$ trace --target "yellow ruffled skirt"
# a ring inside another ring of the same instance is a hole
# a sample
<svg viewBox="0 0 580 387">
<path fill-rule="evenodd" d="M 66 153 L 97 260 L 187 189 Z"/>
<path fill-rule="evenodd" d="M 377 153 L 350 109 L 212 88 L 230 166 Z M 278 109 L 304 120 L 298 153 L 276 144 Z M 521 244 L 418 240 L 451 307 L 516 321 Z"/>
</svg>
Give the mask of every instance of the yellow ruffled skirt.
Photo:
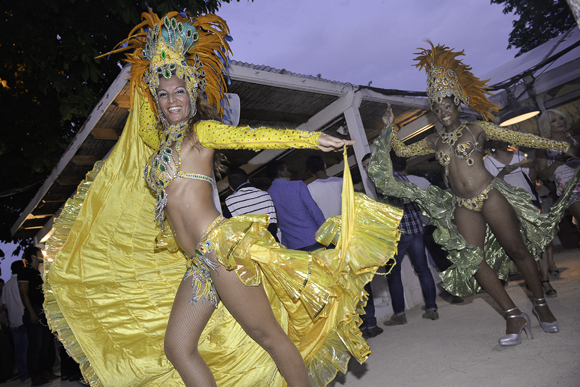
<svg viewBox="0 0 580 387">
<path fill-rule="evenodd" d="M 176 292 L 186 269 L 186 259 L 180 251 L 171 252 L 168 248 L 154 248 L 159 229 L 152 219 L 156 201 L 139 173 L 151 152 L 138 137 L 138 121 L 133 113 L 114 151 L 105 163 L 98 163 L 65 206 L 53 229 L 53 233 L 47 244 L 45 290 L 45 309 L 50 326 L 80 366 L 85 379 L 93 386 L 184 386 L 183 381 L 164 354 L 163 345 L 166 326 Z M 248 286 L 263 284 L 277 320 L 302 353 L 313 386 L 324 386 L 333 379 L 338 370 L 345 372 L 351 355 L 362 363 L 371 353 L 358 328 L 366 297 L 363 287 L 372 279 L 378 267 L 393 259 L 399 237 L 398 224 L 402 215 L 400 210 L 373 201 L 361 194 L 353 194 L 351 185 L 345 198 L 350 202 L 344 216 L 329 219 L 317 233 L 317 239 L 325 244 L 338 243 L 338 248 L 309 253 L 290 250 L 277 243 L 267 231 L 267 219 L 263 216 L 245 216 L 232 219 L 209 232 L 216 255 L 226 268 L 236 271 L 240 279 Z M 199 351 L 215 376 L 218 386 L 282 386 L 286 385 L 270 355 L 248 336 L 221 303 L 211 317 L 199 340 Z"/>
</svg>

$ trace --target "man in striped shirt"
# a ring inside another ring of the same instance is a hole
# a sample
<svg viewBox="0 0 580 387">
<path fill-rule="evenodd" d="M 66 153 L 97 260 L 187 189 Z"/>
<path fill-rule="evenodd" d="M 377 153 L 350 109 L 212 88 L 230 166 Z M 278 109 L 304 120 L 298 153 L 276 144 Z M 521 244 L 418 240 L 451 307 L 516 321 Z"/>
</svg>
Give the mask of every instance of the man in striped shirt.
<svg viewBox="0 0 580 387">
<path fill-rule="evenodd" d="M 228 177 L 230 187 L 234 193 L 225 199 L 224 218 L 230 218 L 236 216 L 250 214 L 266 214 L 270 216 L 270 222 L 268 229 L 279 243 L 278 224 L 275 206 L 270 195 L 265 191 L 259 189 L 253 186 L 249 181 L 247 173 L 242 168 L 232 168 Z"/>
</svg>

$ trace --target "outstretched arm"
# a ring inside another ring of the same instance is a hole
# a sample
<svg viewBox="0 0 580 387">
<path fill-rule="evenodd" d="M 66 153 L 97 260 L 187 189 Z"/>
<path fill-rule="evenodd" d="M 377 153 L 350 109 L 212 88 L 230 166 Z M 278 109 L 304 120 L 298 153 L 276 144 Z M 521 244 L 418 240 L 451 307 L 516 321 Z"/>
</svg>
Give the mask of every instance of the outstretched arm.
<svg viewBox="0 0 580 387">
<path fill-rule="evenodd" d="M 194 130 L 198 137 L 200 144 L 207 148 L 214 149 L 248 149 L 252 150 L 273 149 L 284 149 L 291 148 L 300 149 L 304 148 L 315 149 L 320 149 L 324 151 L 339 150 L 345 145 L 349 145 L 354 144 L 354 141 L 347 141 L 325 135 L 320 132 L 312 132 L 297 130 L 281 130 L 263 127 L 256 128 L 244 127 L 234 127 L 220 123 L 216 121 L 201 121 L 195 125 Z"/>
<path fill-rule="evenodd" d="M 436 152 L 429 145 L 425 139 L 410 145 L 405 145 L 393 129 L 392 140 L 392 148 L 398 156 L 403 157 L 409 157 L 413 156 L 430 154 Z"/>
<path fill-rule="evenodd" d="M 487 140 L 497 140 L 513 144 L 539 149 L 552 149 L 566 152 L 570 149 L 570 144 L 566 142 L 561 142 L 548 139 L 528 133 L 523 133 L 501 128 L 494 124 L 482 121 L 473 122 L 485 130 Z"/>
<path fill-rule="evenodd" d="M 394 115 L 390 104 L 389 102 L 387 110 L 383 116 L 382 119 L 385 124 L 385 129 L 389 127 L 392 134 L 391 145 L 393 150 L 395 150 L 396 154 L 401 157 L 408 157 L 418 155 L 423 155 L 435 152 L 430 147 L 425 139 L 410 145 L 405 145 L 396 133 L 393 125 L 394 119 Z M 383 129 L 383 133 L 387 132 Z"/>
</svg>

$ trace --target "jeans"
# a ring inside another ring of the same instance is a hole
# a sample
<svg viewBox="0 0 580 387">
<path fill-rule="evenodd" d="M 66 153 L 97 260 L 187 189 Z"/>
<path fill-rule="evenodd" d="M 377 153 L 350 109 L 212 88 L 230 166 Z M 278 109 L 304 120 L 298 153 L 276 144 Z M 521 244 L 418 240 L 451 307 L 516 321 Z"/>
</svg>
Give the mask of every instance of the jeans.
<svg viewBox="0 0 580 387">
<path fill-rule="evenodd" d="M 365 311 L 365 315 L 361 315 L 361 318 L 363 321 L 360 328 L 362 330 L 377 327 L 377 320 L 375 316 L 375 311 L 373 295 L 370 281 L 364 288 L 368 295 L 368 300 L 366 305 L 364 309 Z"/>
<path fill-rule="evenodd" d="M 396 263 L 391 272 L 387 277 L 388 285 L 392 300 L 393 310 L 395 314 L 403 314 L 405 310 L 404 295 L 404 291 L 401 276 L 401 264 L 406 252 L 408 252 L 415 271 L 418 275 L 425 303 L 426 310 L 437 310 L 437 306 L 435 301 L 436 295 L 436 286 L 426 260 L 423 238 L 423 234 L 414 235 L 402 234 L 398 246 L 398 252 L 395 257 Z"/>
<path fill-rule="evenodd" d="M 21 326 L 13 328 L 9 327 L 12 338 L 14 347 L 14 351 L 16 367 L 18 371 L 18 376 L 21 381 L 28 379 L 27 362 L 26 360 L 28 343 L 27 333 L 26 329 L 24 325 L 19 325 Z"/>
</svg>

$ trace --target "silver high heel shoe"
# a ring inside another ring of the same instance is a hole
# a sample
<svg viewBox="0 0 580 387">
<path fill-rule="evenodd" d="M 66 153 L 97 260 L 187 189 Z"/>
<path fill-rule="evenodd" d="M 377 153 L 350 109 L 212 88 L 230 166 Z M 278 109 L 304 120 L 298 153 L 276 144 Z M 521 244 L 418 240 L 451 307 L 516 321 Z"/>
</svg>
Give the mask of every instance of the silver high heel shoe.
<svg viewBox="0 0 580 387">
<path fill-rule="evenodd" d="M 498 339 L 499 345 L 504 346 L 512 346 L 521 344 L 521 334 L 524 330 L 528 339 L 533 339 L 533 335 L 531 331 L 530 319 L 526 313 L 516 314 L 510 315 L 509 313 L 516 311 L 519 308 L 515 307 L 506 311 L 506 318 L 523 318 L 527 321 L 521 328 L 519 333 L 508 334 Z"/>
<path fill-rule="evenodd" d="M 559 326 L 558 321 L 555 321 L 550 323 L 546 322 L 542 322 L 539 315 L 536 310 L 536 307 L 543 306 L 547 306 L 545 299 L 546 298 L 534 298 L 534 302 L 533 313 L 537 318 L 542 329 L 547 333 L 555 333 L 559 332 Z"/>
</svg>

